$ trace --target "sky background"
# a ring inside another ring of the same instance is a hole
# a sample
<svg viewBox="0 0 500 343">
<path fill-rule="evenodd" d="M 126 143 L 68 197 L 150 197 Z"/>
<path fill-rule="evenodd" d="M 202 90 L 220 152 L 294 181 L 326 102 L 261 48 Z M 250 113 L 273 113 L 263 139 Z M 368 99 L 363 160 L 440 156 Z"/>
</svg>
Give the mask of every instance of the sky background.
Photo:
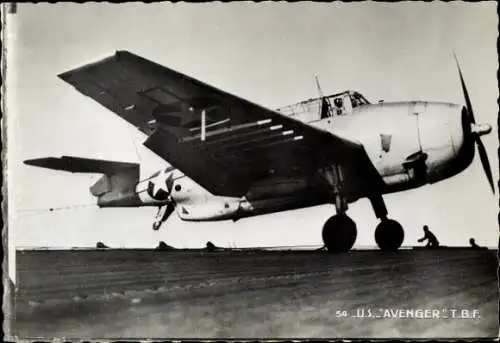
<svg viewBox="0 0 500 343">
<path fill-rule="evenodd" d="M 165 162 L 141 145 L 145 137 L 117 116 L 57 78 L 57 74 L 113 54 L 117 50 L 127 50 L 262 105 L 273 108 L 318 96 L 313 76 L 318 73 L 324 94 L 350 89 L 358 91 L 371 101 L 427 100 L 464 103 L 453 55 L 454 50 L 459 58 L 478 122 L 488 122 L 495 127 L 491 135 L 483 137 L 496 181 L 498 176 L 496 116 L 498 112 L 497 61 L 496 45 L 498 21 L 495 2 L 471 3 L 456 2 L 448 3 L 311 3 L 304 3 L 114 4 L 19 4 L 17 14 L 9 16 L 8 47 L 8 163 L 10 240 L 18 247 L 51 247 L 94 246 L 98 240 L 112 247 L 154 247 L 162 240 L 176 247 L 203 247 L 208 240 L 219 246 L 264 246 L 321 244 L 321 226 L 335 211 L 333 204 L 246 219 L 236 222 L 184 223 L 174 214 L 157 233 L 150 228 L 157 208 L 98 209 L 88 189 L 99 176 L 58 172 L 22 165 L 24 159 L 65 155 L 143 163 L 143 177 L 165 166 Z M 498 241 L 497 196 L 492 195 L 477 157 L 465 172 L 451 179 L 415 190 L 385 196 L 390 217 L 400 221 L 406 231 L 404 245 L 416 245 L 424 224 L 428 224 L 443 245 L 467 245 L 471 236 L 481 245 L 496 246 Z M 374 245 L 374 230 L 378 222 L 368 201 L 364 199 L 350 205 L 348 213 L 358 224 L 357 246 Z"/>
</svg>

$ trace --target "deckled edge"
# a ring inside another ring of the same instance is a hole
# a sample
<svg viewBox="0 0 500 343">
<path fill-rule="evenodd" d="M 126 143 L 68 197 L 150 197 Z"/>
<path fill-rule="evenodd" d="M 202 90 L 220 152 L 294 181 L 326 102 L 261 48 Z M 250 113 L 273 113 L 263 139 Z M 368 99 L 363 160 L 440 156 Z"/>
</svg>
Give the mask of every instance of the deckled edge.
<svg viewBox="0 0 500 343">
<path fill-rule="evenodd" d="M 2 313 L 3 319 L 2 323 L 4 338 L 5 341 L 12 341 L 17 339 L 13 334 L 13 327 L 15 311 L 14 310 L 14 284 L 9 275 L 9 254 L 8 215 L 8 191 L 7 180 L 8 176 L 7 165 L 7 126 L 6 113 L 7 115 L 6 98 L 7 91 L 6 84 L 7 62 L 6 26 L 8 13 L 15 13 L 16 4 L 9 4 L 3 3 L 1 6 L 0 42 L 1 50 L 0 64 L 1 72 L 0 80 L 1 84 L 0 98 L 1 103 L 0 105 L 1 117 L 0 121 L 1 139 L 1 147 L 2 173 L 1 177 L 2 183 L 1 206 L 2 214 L 1 220 L 2 226 L 2 293 L 3 298 L 2 307 Z"/>
</svg>

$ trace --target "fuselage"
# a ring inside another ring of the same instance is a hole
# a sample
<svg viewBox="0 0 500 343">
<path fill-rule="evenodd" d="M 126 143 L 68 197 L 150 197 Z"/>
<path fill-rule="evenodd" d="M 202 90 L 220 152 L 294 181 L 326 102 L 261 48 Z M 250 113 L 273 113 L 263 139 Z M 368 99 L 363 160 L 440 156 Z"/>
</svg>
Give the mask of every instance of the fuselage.
<svg viewBox="0 0 500 343">
<path fill-rule="evenodd" d="M 348 114 L 331 116 L 321 119 L 309 120 L 308 124 L 336 135 L 363 144 L 368 156 L 385 183 L 384 193 L 388 193 L 407 190 L 443 180 L 463 171 L 473 161 L 474 149 L 470 126 L 466 119 L 464 106 L 447 103 L 415 101 L 371 104 L 365 104 L 352 108 Z M 255 189 L 262 192 L 257 196 L 236 198 L 216 196 L 211 194 L 175 168 L 168 167 L 139 182 L 135 188 L 143 206 L 160 206 L 174 200 L 179 218 L 190 221 L 209 221 L 233 219 L 286 210 L 318 205 L 329 201 L 325 197 L 312 195 L 304 191 L 308 186 L 308 179 L 297 179 L 284 181 L 279 179 L 271 180 Z M 359 197 L 346 199 L 350 202 L 357 201 Z"/>
</svg>

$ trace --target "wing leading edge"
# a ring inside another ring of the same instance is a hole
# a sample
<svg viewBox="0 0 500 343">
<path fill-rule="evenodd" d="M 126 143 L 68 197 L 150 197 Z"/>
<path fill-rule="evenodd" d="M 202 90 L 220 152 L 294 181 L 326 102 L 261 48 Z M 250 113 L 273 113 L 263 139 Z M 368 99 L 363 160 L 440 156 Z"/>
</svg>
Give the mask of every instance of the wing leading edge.
<svg viewBox="0 0 500 343">
<path fill-rule="evenodd" d="M 215 88 L 197 80 L 126 51 L 119 51 L 110 57 L 61 74 L 60 78 L 69 83 L 82 93 L 94 99 L 149 136 L 144 145 L 215 195 L 244 196 L 252 184 L 270 177 L 282 177 L 302 175 L 306 178 L 317 173 L 319 168 L 333 164 L 340 164 L 344 171 L 344 189 L 349 198 L 357 198 L 380 191 L 385 184 L 366 154 L 364 147 L 360 144 L 337 136 Z M 202 132 L 202 120 L 206 129 Z"/>
</svg>

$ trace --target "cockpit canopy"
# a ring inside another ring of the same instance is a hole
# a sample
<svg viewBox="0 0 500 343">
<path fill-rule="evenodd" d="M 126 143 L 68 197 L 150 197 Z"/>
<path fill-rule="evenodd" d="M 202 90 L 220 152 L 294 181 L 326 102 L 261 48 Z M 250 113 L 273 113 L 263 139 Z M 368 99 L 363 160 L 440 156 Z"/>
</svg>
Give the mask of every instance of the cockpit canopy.
<svg viewBox="0 0 500 343">
<path fill-rule="evenodd" d="M 335 116 L 346 115 L 352 112 L 354 108 L 365 105 L 370 104 L 370 103 L 364 96 L 357 92 L 353 91 L 344 91 L 344 92 L 322 97 L 311 99 L 294 104 L 278 108 L 277 111 L 283 114 L 294 118 L 304 122 L 310 122 L 323 119 L 328 117 Z"/>
</svg>

